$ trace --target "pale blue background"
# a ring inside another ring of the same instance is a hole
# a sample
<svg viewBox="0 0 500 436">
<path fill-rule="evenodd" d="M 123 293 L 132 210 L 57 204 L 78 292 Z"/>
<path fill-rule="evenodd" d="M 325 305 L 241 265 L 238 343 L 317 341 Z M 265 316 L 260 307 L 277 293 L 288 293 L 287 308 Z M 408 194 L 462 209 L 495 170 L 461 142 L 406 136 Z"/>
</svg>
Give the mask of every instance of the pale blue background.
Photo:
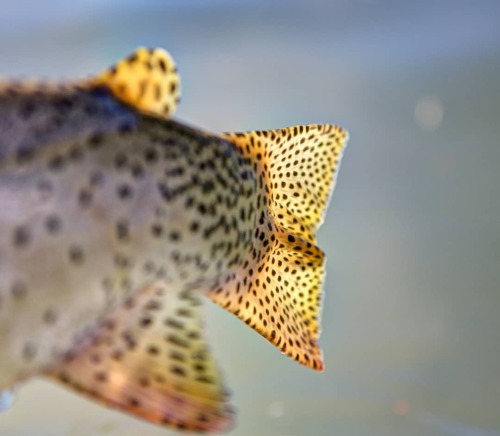
<svg viewBox="0 0 500 436">
<path fill-rule="evenodd" d="M 243 1 L 180 0 L 176 1 L 29 1 L 3 2 L 0 13 L 0 73 L 6 75 L 37 75 L 70 77 L 96 72 L 139 45 L 162 46 L 171 51 L 181 68 L 184 96 L 177 117 L 212 131 L 274 128 L 301 123 L 338 122 L 350 130 L 351 136 L 333 203 L 318 240 L 329 256 L 322 340 L 327 370 L 319 375 L 288 360 L 239 321 L 207 302 L 207 323 L 214 350 L 232 388 L 239 416 L 233 435 L 421 435 L 500 436 L 500 1 L 435 0 Z M 46 382 L 36 381 L 19 390 L 14 408 L 0 418 L 0 435 L 161 435 L 167 431 L 112 412 Z M 430 131 L 417 124 L 414 113 L 417 101 L 429 95 L 442 106 L 443 120 Z"/>
</svg>

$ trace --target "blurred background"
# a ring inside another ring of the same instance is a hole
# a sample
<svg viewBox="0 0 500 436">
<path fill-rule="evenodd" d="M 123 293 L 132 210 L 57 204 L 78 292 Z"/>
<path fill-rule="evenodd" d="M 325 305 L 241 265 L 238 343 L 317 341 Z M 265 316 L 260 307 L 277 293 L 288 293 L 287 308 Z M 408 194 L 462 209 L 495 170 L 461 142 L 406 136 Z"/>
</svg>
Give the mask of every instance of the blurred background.
<svg viewBox="0 0 500 436">
<path fill-rule="evenodd" d="M 500 225 L 500 1 L 441 0 L 399 1 L 392 0 L 278 1 L 129 0 L 70 2 L 62 0 L 43 2 L 3 2 L 0 17 L 0 75 L 72 77 L 97 72 L 140 45 L 165 47 L 177 59 L 183 83 L 183 99 L 176 118 L 212 131 L 271 129 L 295 124 L 336 122 L 350 130 L 351 137 L 331 207 L 318 239 L 329 257 L 321 342 L 327 370 L 319 375 L 292 362 L 237 319 L 206 301 L 207 325 L 212 347 L 225 373 L 240 415 L 232 435 L 435 435 L 500 436 Z M 18 391 L 13 409 L 0 416 L 0 435 L 164 435 L 173 433 L 106 409 L 46 381 L 31 381 Z"/>
</svg>

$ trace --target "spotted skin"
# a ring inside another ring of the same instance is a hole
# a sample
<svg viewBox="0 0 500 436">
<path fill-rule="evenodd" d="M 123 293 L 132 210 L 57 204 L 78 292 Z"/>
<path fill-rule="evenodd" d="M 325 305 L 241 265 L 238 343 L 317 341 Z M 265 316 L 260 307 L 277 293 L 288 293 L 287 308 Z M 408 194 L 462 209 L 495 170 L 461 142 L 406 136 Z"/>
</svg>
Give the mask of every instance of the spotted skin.
<svg viewBox="0 0 500 436">
<path fill-rule="evenodd" d="M 338 126 L 312 125 L 269 131 L 229 134 L 224 136 L 236 146 L 240 153 L 248 157 L 252 162 L 258 182 L 257 197 L 257 218 L 252 247 L 243 264 L 225 274 L 206 292 L 213 301 L 233 313 L 293 359 L 306 366 L 319 371 L 323 370 L 323 358 L 317 343 L 320 332 L 320 316 L 325 256 L 315 244 L 315 233 L 322 221 L 335 181 L 343 151 L 347 140 L 347 133 Z"/>
<path fill-rule="evenodd" d="M 17 355 L 25 349 L 33 350 L 22 368 L 27 373 L 72 348 L 80 335 L 90 329 L 100 315 L 145 283 L 160 278 L 177 290 L 216 278 L 243 257 L 250 243 L 254 216 L 250 214 L 245 221 L 238 220 L 238 210 L 250 206 L 256 185 L 254 178 L 240 175 L 251 171 L 248 162 L 237 154 L 229 142 L 183 126 L 175 122 L 129 114 L 128 109 L 116 103 L 119 121 L 115 126 L 112 112 L 109 121 L 102 120 L 103 130 L 75 134 L 52 143 L 49 124 L 47 132 L 41 131 L 40 137 L 48 136 L 48 143 L 38 143 L 31 158 L 20 163 L 15 153 L 4 155 L 5 166 L 0 174 L 0 201 L 7 207 L 0 217 L 0 255 L 1 289 L 9 290 L 12 297 L 4 302 L 0 324 L 7 333 L 0 336 L 0 341 L 8 341 L 14 352 L 5 357 L 6 366 L 18 371 Z M 44 310 L 60 313 L 57 326 L 62 332 L 49 344 L 50 329 L 33 328 L 33 304 L 40 294 L 44 296 Z M 100 94 L 97 100 L 86 91 L 78 90 L 64 95 L 68 100 L 92 100 L 98 118 L 106 115 L 101 109 L 113 97 Z M 79 105 L 63 114 L 69 121 L 82 115 Z M 36 102 L 43 109 L 45 118 L 50 101 Z M 26 336 L 32 338 L 23 343 L 8 339 Z"/>
<path fill-rule="evenodd" d="M 175 63 L 169 53 L 160 48 L 150 49 L 141 47 L 128 57 L 89 81 L 81 86 L 92 88 L 100 86 L 104 86 L 108 89 L 121 101 L 145 113 L 162 117 L 170 117 L 175 111 L 180 99 L 180 80 Z"/>
<path fill-rule="evenodd" d="M 227 392 L 223 385 L 219 371 L 203 338 L 200 295 L 194 291 L 173 294 L 162 281 L 139 291 L 127 299 L 124 305 L 106 317 L 102 322 L 95 340 L 76 354 L 70 355 L 56 368 L 48 374 L 78 391 L 119 409 L 123 409 L 149 421 L 191 431 L 223 431 L 231 425 L 234 413 L 227 403 Z"/>
<path fill-rule="evenodd" d="M 275 131 L 217 135 L 208 134 L 170 119 L 179 97 L 178 77 L 172 60 L 164 51 L 141 49 L 98 77 L 75 83 L 5 83 L 0 89 L 0 310 L 0 390 L 7 389 L 25 379 L 41 374 L 56 379 L 102 402 L 148 420 L 182 429 L 202 431 L 223 431 L 231 426 L 233 415 L 228 405 L 223 380 L 203 338 L 199 293 L 205 295 L 240 318 L 299 363 L 320 371 L 324 367 L 317 342 L 325 257 L 316 244 L 315 233 L 323 219 L 348 134 L 337 126 L 303 126 Z"/>
</svg>

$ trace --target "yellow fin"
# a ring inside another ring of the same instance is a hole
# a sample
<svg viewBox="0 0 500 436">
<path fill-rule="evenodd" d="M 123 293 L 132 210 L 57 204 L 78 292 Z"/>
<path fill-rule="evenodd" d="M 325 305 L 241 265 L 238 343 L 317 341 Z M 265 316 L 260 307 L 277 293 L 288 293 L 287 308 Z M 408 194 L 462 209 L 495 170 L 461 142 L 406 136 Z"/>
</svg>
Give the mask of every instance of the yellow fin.
<svg viewBox="0 0 500 436">
<path fill-rule="evenodd" d="M 144 289 L 133 298 L 128 300 L 122 308 L 104 321 L 102 329 L 94 341 L 78 350 L 64 362 L 52 370 L 48 375 L 99 401 L 149 421 L 191 431 L 222 431 L 231 426 L 233 414 L 227 403 L 227 393 L 223 385 L 220 374 L 203 338 L 199 297 L 190 293 L 170 293 L 167 287 L 160 282 Z"/>
<path fill-rule="evenodd" d="M 180 80 L 175 63 L 169 53 L 160 48 L 152 49 L 141 47 L 128 57 L 120 61 L 114 66 L 84 84 L 84 86 L 93 87 L 103 86 L 108 88 L 116 98 L 143 113 L 163 118 L 171 116 L 175 111 L 180 98 Z"/>
<path fill-rule="evenodd" d="M 289 356 L 305 366 L 321 371 L 323 367 L 322 355 L 317 343 L 320 332 L 320 317 L 324 276 L 324 254 L 315 244 L 315 234 L 324 217 L 347 138 L 347 132 L 336 126 L 323 125 L 295 127 L 273 131 L 225 134 L 225 138 L 234 143 L 241 153 L 253 161 L 259 182 L 259 191 L 257 203 L 257 226 L 251 252 L 242 267 L 230 272 L 206 292 L 209 298 L 237 316 Z"/>
<path fill-rule="evenodd" d="M 259 131 L 243 133 L 226 133 L 225 137 L 236 144 L 242 152 L 256 162 L 257 171 L 263 175 L 268 205 L 268 213 L 273 216 L 278 224 L 292 233 L 312 242 L 315 240 L 315 233 L 322 222 L 334 187 L 344 148 L 348 140 L 348 132 L 337 125 L 306 125 L 270 131 Z"/>
<path fill-rule="evenodd" d="M 323 369 L 322 355 L 316 341 L 319 335 L 319 319 L 322 285 L 324 274 L 324 255 L 319 249 L 309 242 L 274 228 L 273 234 L 266 234 L 266 240 L 270 244 L 264 249 L 254 249 L 251 258 L 247 260 L 242 268 L 227 275 L 207 292 L 208 297 L 225 309 L 234 314 L 293 359 L 306 366 L 319 371 Z"/>
</svg>

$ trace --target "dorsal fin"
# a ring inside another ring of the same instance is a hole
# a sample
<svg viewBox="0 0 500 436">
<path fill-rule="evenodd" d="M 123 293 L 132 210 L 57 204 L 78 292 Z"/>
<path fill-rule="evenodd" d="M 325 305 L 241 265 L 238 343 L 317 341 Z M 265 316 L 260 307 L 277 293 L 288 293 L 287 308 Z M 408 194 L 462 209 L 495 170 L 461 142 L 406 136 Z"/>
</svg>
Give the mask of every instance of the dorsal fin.
<svg viewBox="0 0 500 436">
<path fill-rule="evenodd" d="M 152 49 L 141 47 L 129 56 L 95 77 L 84 83 L 83 87 L 106 87 L 114 94 L 116 98 L 143 113 L 163 118 L 170 117 L 175 111 L 180 98 L 180 80 L 174 60 L 169 53 L 160 48 Z"/>
<path fill-rule="evenodd" d="M 221 376 L 203 337 L 199 297 L 193 293 L 170 292 L 164 284 L 159 282 L 145 288 L 130 299 L 113 315 L 104 320 L 102 330 L 91 343 L 74 352 L 67 360 L 52 370 L 48 375 L 99 401 L 155 423 L 193 431 L 221 431 L 231 426 L 233 414 L 227 403 L 227 393 L 223 385 Z"/>
<path fill-rule="evenodd" d="M 323 125 L 311 125 L 271 131 L 225 134 L 226 138 L 235 144 L 241 153 L 252 160 L 259 180 L 259 197 L 257 201 L 257 220 L 253 248 L 242 267 L 230 272 L 206 293 L 212 300 L 236 315 L 288 355 L 302 364 L 320 371 L 323 367 L 321 352 L 317 344 L 320 331 L 319 319 L 321 307 L 324 272 L 324 256 L 321 250 L 315 246 L 315 234 L 324 217 L 348 135 L 346 131 L 337 126 Z"/>
</svg>

